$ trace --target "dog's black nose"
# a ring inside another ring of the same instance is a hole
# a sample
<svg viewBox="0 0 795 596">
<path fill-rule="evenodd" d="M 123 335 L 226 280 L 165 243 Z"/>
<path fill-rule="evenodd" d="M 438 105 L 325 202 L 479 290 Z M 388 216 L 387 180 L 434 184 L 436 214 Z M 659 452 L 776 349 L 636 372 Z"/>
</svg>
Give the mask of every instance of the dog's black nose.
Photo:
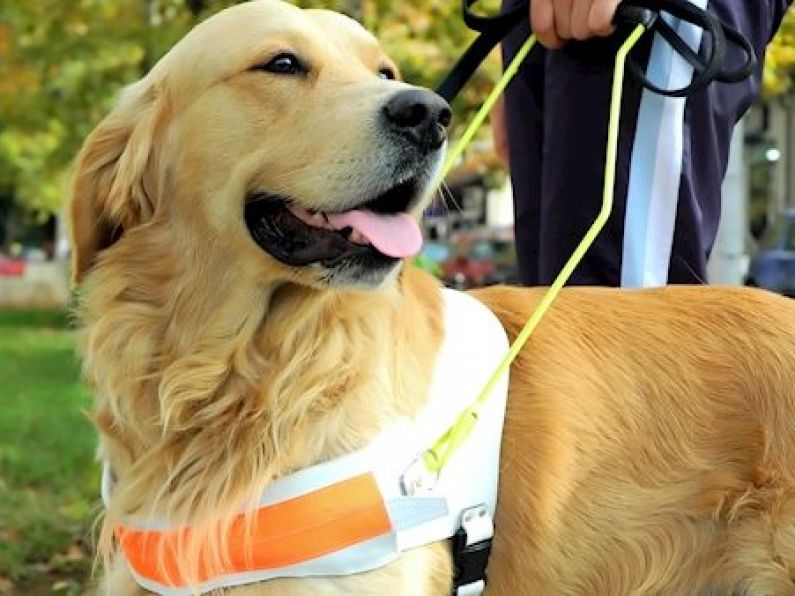
<svg viewBox="0 0 795 596">
<path fill-rule="evenodd" d="M 393 96 L 386 104 L 383 109 L 389 127 L 403 134 L 413 141 L 424 147 L 434 150 L 440 148 L 446 139 L 446 128 L 450 122 L 452 114 L 448 103 L 441 97 L 432 91 L 424 89 L 412 89 L 401 91 Z"/>
</svg>

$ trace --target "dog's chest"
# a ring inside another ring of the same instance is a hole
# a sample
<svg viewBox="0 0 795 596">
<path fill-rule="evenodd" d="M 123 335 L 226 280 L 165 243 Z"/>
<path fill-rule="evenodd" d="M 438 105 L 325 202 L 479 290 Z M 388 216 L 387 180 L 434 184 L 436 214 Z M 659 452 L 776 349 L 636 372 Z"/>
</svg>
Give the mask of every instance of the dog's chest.
<svg viewBox="0 0 795 596">
<path fill-rule="evenodd" d="M 427 402 L 418 416 L 393 421 L 372 442 L 359 451 L 296 472 L 273 483 L 262 494 L 256 510 L 241 514 L 230 530 L 228 541 L 232 546 L 228 561 L 192 580 L 180 573 L 179 546 L 186 530 L 170 526 L 167 520 L 126 521 L 118 530 L 120 548 L 138 584 L 158 594 L 188 594 L 198 586 L 200 592 L 280 578 L 335 577 L 361 573 L 383 567 L 416 548 L 452 537 L 461 526 L 462 513 L 481 506 L 492 517 L 496 506 L 500 444 L 507 392 L 507 375 L 500 379 L 480 412 L 472 432 L 453 453 L 439 474 L 416 473 L 422 454 L 454 425 L 462 413 L 471 405 L 509 347 L 504 329 L 487 308 L 470 296 L 448 290 L 444 292 L 445 337 L 436 362 Z M 255 523 L 248 526 L 245 520 L 253 517 Z M 166 563 L 153 559 L 165 555 Z"/>
</svg>

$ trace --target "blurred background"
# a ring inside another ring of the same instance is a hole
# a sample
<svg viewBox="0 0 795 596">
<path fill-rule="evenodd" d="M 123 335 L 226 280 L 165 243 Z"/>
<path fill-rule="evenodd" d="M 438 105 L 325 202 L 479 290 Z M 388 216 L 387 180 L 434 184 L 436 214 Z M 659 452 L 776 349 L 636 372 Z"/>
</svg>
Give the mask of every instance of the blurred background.
<svg viewBox="0 0 795 596">
<path fill-rule="evenodd" d="M 111 107 L 120 88 L 142 76 L 170 46 L 203 17 L 236 2 L 221 0 L 6 0 L 0 3 L 0 594 L 83 594 L 89 592 L 91 524 L 98 512 L 98 467 L 93 463 L 94 432 L 83 412 L 90 407 L 90 394 L 80 382 L 69 322 L 68 243 L 65 235 L 63 213 L 72 162 L 84 138 Z M 757 285 L 795 296 L 795 96 L 791 80 L 795 62 L 795 13 L 791 12 L 768 51 L 762 96 L 738 128 L 724 190 L 724 216 L 709 273 L 713 283 Z M 515 281 L 511 195 L 507 177 L 492 148 L 488 127 L 484 127 L 427 213 L 424 223 L 427 242 L 417 262 L 452 286 L 461 288 Z M 295 4 L 339 10 L 359 20 L 379 37 L 409 82 L 434 87 L 473 37 L 460 18 L 460 0 L 305 0 Z M 500 59 L 493 55 L 455 103 L 454 135 L 471 117 L 500 73 Z M 478 3 L 485 10 L 497 9 L 499 0 Z"/>
</svg>

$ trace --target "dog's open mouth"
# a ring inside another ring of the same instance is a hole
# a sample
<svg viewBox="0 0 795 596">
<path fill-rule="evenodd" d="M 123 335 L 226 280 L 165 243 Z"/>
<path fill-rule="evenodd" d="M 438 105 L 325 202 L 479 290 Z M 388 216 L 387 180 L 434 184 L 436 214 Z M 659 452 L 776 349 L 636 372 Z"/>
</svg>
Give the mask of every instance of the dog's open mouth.
<svg viewBox="0 0 795 596">
<path fill-rule="evenodd" d="M 351 210 L 339 212 L 310 211 L 289 198 L 266 193 L 255 194 L 248 199 L 245 208 L 245 218 L 250 233 L 259 246 L 283 263 L 293 266 L 303 266 L 318 262 L 326 266 L 334 266 L 351 257 L 365 257 L 377 264 L 388 264 L 418 253 L 422 244 L 422 234 L 416 221 L 407 212 L 418 195 L 419 183 L 414 178 L 397 185 L 373 199 Z"/>
</svg>

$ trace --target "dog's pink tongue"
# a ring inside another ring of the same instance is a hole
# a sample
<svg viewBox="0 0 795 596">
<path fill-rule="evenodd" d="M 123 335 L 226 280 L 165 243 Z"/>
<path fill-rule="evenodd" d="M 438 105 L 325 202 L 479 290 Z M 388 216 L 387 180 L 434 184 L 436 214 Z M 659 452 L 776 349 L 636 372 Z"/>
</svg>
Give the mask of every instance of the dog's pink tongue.
<svg viewBox="0 0 795 596">
<path fill-rule="evenodd" d="M 388 256 L 399 258 L 409 257 L 418 253 L 422 246 L 422 234 L 418 225 L 414 219 L 406 213 L 392 214 L 379 214 L 365 210 L 353 210 L 348 212 L 327 214 L 329 223 L 336 229 L 350 227 L 360 232 L 380 252 Z"/>
</svg>

